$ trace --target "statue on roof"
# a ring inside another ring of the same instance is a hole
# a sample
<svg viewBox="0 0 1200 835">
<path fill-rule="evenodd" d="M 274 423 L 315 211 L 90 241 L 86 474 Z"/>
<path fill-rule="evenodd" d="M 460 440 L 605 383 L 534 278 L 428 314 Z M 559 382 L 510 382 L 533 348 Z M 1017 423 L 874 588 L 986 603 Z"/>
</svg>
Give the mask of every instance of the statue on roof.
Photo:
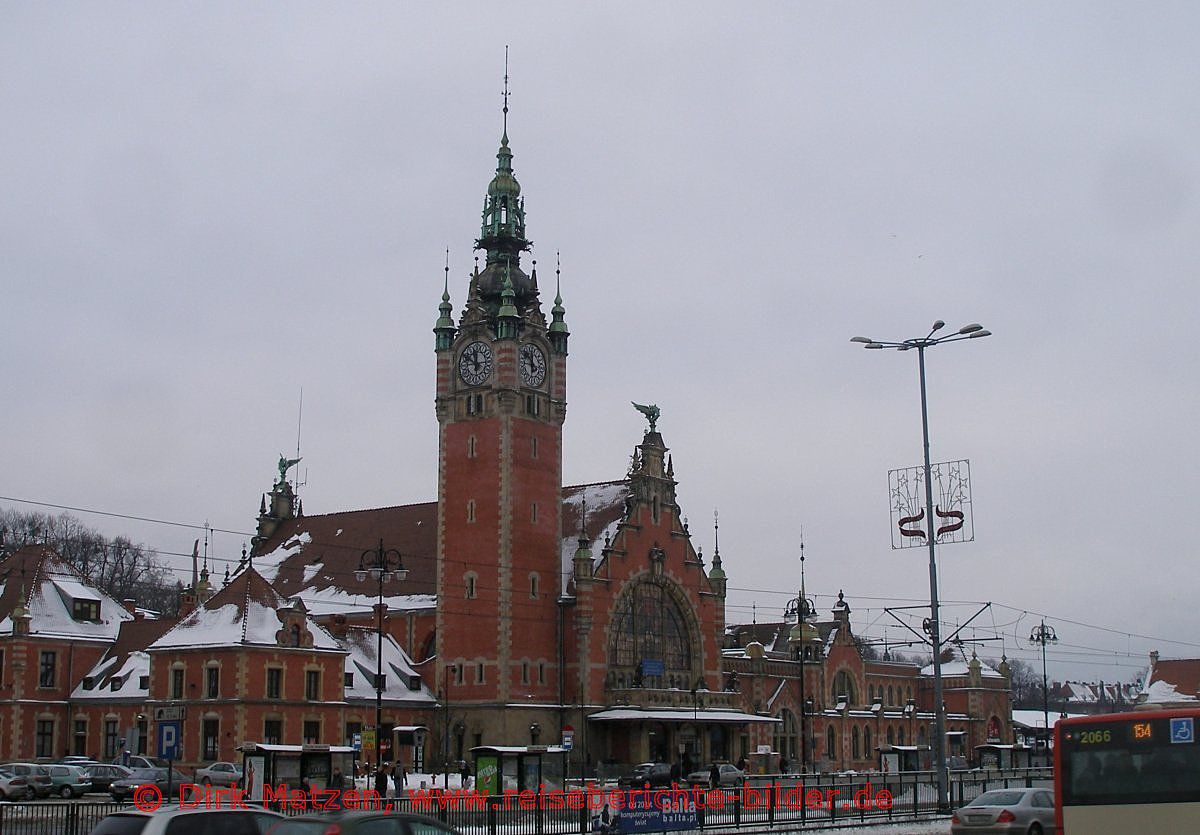
<svg viewBox="0 0 1200 835">
<path fill-rule="evenodd" d="M 289 459 L 281 454 L 278 464 L 279 474 L 279 482 L 282 483 L 286 481 L 286 476 L 287 470 L 299 463 L 303 458 Z"/>
<path fill-rule="evenodd" d="M 656 423 L 660 415 L 660 410 L 655 404 L 646 405 L 642 405 L 632 401 L 632 405 L 645 416 L 649 423 L 649 432 L 656 432 Z"/>
</svg>

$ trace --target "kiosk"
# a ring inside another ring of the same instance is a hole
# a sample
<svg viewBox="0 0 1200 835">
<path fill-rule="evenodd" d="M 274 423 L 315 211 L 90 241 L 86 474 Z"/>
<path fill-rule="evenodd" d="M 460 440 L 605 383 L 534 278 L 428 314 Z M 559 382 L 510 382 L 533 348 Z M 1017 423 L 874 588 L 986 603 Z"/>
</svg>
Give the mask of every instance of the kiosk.
<svg viewBox="0 0 1200 835">
<path fill-rule="evenodd" d="M 344 777 L 353 774 L 355 751 L 353 747 L 322 745 L 293 745 L 247 742 L 237 749 L 243 756 L 243 770 L 247 799 L 258 801 L 263 799 L 263 785 L 275 787 L 282 785 L 288 789 L 317 790 L 330 788 L 329 781 L 334 769 L 340 769 Z"/>
<path fill-rule="evenodd" d="M 567 750 L 560 746 L 480 746 L 471 749 L 470 753 L 474 756 L 475 790 L 483 794 L 499 795 L 506 791 L 539 790 L 539 786 L 546 791 L 563 789 Z"/>
</svg>

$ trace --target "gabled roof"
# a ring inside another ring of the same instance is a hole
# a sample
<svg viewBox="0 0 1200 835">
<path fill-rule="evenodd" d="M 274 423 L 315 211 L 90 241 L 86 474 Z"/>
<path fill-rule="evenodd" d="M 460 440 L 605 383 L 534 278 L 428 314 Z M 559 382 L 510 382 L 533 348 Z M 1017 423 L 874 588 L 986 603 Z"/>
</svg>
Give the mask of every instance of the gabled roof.
<svg viewBox="0 0 1200 835">
<path fill-rule="evenodd" d="M 174 620 L 162 619 L 136 619 L 122 623 L 116 640 L 75 688 L 71 695 L 71 699 L 147 699 L 149 687 L 142 687 L 142 678 L 149 675 L 149 656 L 144 650 L 176 624 Z M 90 680 L 92 685 L 90 689 L 84 688 L 84 681 Z"/>
<path fill-rule="evenodd" d="M 149 646 L 150 650 L 243 646 L 280 646 L 276 635 L 282 628 L 279 610 L 291 604 L 278 594 L 256 570 L 247 567 L 204 604 L 180 620 L 178 624 Z M 343 651 L 336 640 L 305 613 L 306 627 L 313 637 L 312 649 Z"/>
<path fill-rule="evenodd" d="M 30 613 L 29 629 L 31 635 L 82 640 L 115 640 L 121 624 L 134 618 L 118 601 L 101 591 L 49 546 L 39 544 L 23 546 L 0 561 L 0 634 L 11 634 L 13 626 L 11 614 L 18 605 L 23 605 Z M 74 599 L 99 602 L 100 621 L 79 621 L 74 618 L 72 603 Z"/>
</svg>

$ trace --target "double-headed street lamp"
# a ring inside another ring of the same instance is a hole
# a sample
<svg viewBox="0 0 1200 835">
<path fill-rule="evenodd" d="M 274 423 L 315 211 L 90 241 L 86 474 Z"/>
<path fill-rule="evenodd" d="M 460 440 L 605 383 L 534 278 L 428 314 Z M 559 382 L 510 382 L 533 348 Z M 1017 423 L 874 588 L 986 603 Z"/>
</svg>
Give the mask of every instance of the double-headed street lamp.
<svg viewBox="0 0 1200 835">
<path fill-rule="evenodd" d="M 377 548 L 361 552 L 359 568 L 354 572 L 357 581 L 361 583 L 366 581 L 368 577 L 377 582 L 378 593 L 377 616 L 377 669 L 375 679 L 376 701 L 375 740 L 377 767 L 381 764 L 382 738 L 382 694 L 383 690 L 382 657 L 384 625 L 384 611 L 383 594 L 384 584 L 394 579 L 401 582 L 406 579 L 408 572 L 404 566 L 401 554 L 396 549 L 385 549 L 382 537 Z"/>
<path fill-rule="evenodd" d="M 989 336 L 992 334 L 978 324 L 963 325 L 957 332 L 940 337 L 933 336 L 946 325 L 942 320 L 936 320 L 926 337 L 909 339 L 901 342 L 882 341 L 860 336 L 853 337 L 850 341 L 863 344 L 864 348 L 877 350 L 887 348 L 906 351 L 914 348 L 918 351 L 924 456 L 924 474 L 926 498 L 927 540 L 929 555 L 930 593 L 931 603 L 930 636 L 933 651 L 935 716 L 935 745 L 939 808 L 944 810 L 949 808 L 945 742 L 945 713 L 941 669 L 941 647 L 937 576 L 935 552 L 935 529 L 933 505 L 924 350 L 939 344 Z"/>
<path fill-rule="evenodd" d="M 1029 638 L 1030 644 L 1040 644 L 1043 664 L 1043 696 L 1044 722 L 1047 747 L 1045 755 L 1049 756 L 1050 727 L 1048 721 L 1048 679 L 1046 661 L 1046 644 L 1057 643 L 1058 639 L 1053 627 L 1047 626 L 1043 619 L 1040 624 L 1032 630 Z"/>
</svg>

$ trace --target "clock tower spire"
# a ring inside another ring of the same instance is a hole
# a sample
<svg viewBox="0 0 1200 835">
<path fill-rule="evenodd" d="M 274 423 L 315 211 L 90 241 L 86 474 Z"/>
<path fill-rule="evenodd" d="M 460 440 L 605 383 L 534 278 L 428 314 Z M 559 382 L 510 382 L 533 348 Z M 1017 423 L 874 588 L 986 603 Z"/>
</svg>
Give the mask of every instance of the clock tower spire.
<svg viewBox="0 0 1200 835">
<path fill-rule="evenodd" d="M 512 709 L 513 704 L 545 705 L 560 702 L 557 622 L 562 579 L 561 520 L 562 426 L 565 416 L 567 334 L 560 299 L 556 299 L 553 323 L 547 321 L 539 301 L 535 266 L 526 274 L 520 256 L 532 247 L 526 235 L 524 202 L 513 169 L 507 128 L 508 90 L 506 65 L 502 134 L 496 170 L 486 190 L 480 236 L 474 244 L 487 253 L 484 266 L 473 271 L 457 326 L 452 317 L 449 286 L 444 287 L 436 332 L 437 383 L 436 412 L 439 421 L 437 662 L 439 686 L 455 704 L 472 704 L 477 716 L 495 709 L 494 721 L 486 722 L 487 741 L 505 745 L 525 741 L 531 721 L 551 728 L 555 716 L 534 715 L 542 708 Z M 452 760 L 464 756 L 452 749 Z"/>
</svg>

